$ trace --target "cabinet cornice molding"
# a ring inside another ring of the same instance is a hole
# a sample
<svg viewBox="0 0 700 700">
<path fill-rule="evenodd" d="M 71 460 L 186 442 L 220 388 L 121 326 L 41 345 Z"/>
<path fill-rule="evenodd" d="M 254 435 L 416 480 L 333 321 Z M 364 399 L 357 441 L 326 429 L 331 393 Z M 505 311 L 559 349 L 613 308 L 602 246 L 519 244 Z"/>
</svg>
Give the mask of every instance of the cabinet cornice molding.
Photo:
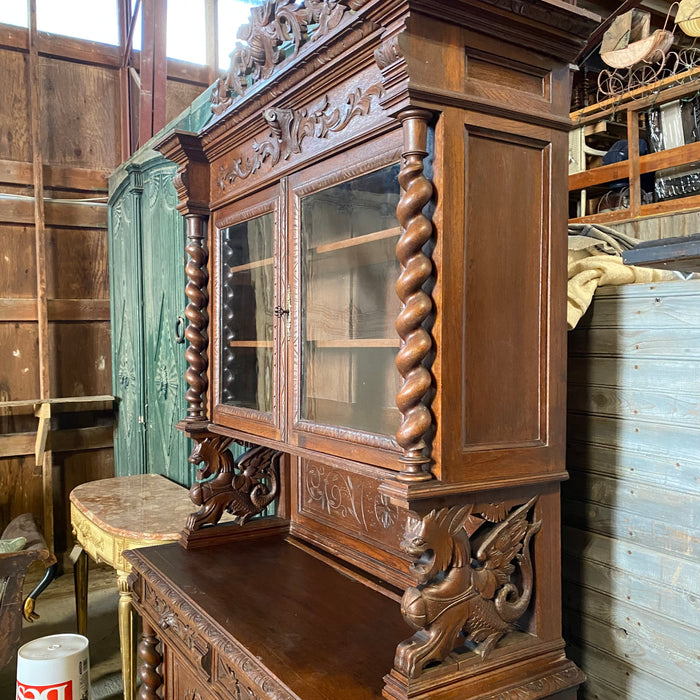
<svg viewBox="0 0 700 700">
<path fill-rule="evenodd" d="M 200 139 L 196 134 L 179 130 L 175 130 L 167 134 L 165 138 L 158 142 L 155 147 L 164 157 L 178 164 L 178 170 L 173 180 L 179 202 L 177 208 L 184 216 L 193 215 L 205 217 L 209 215 L 209 196 L 208 179 L 209 163 L 202 147 Z"/>
</svg>

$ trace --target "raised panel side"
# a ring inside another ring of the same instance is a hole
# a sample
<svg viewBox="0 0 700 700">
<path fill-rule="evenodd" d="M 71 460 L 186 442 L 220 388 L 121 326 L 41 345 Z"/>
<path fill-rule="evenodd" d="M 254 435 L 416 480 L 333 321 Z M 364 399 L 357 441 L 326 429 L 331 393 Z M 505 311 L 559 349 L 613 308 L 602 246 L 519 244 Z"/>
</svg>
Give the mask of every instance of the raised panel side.
<svg viewBox="0 0 700 700">
<path fill-rule="evenodd" d="M 466 186 L 463 318 L 463 380 L 462 431 L 463 451 L 545 445 L 547 434 L 545 406 L 547 397 L 545 350 L 547 346 L 546 330 L 547 264 L 549 221 L 549 148 L 547 143 L 469 127 L 465 131 L 465 170 Z"/>
</svg>

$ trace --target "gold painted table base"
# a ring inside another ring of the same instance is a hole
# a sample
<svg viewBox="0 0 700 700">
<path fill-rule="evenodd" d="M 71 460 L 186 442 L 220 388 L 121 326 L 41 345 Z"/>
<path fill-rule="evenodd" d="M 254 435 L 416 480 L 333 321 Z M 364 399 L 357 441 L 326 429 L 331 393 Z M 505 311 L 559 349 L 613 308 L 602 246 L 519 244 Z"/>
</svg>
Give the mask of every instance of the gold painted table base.
<svg viewBox="0 0 700 700">
<path fill-rule="evenodd" d="M 189 514 L 195 509 L 186 489 L 159 475 L 148 474 L 113 478 L 86 483 L 75 488 L 71 494 L 71 524 L 80 549 L 73 555 L 78 632 L 87 636 L 87 610 L 88 556 L 98 563 L 106 563 L 116 570 L 119 595 L 118 614 L 124 700 L 132 700 L 136 697 L 135 620 L 131 604 L 131 594 L 127 581 L 131 568 L 122 555 L 123 551 L 175 541 Z"/>
</svg>

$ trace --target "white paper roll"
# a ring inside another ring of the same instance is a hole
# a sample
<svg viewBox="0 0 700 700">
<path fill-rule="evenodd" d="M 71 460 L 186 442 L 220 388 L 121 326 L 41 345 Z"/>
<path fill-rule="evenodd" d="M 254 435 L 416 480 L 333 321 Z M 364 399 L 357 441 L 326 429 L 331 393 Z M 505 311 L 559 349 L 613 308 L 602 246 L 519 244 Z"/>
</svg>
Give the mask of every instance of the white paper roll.
<svg viewBox="0 0 700 700">
<path fill-rule="evenodd" d="M 88 638 L 75 634 L 60 634 L 43 637 L 27 643 L 19 649 L 17 663 L 17 687 L 16 700 L 90 700 L 89 663 Z"/>
</svg>

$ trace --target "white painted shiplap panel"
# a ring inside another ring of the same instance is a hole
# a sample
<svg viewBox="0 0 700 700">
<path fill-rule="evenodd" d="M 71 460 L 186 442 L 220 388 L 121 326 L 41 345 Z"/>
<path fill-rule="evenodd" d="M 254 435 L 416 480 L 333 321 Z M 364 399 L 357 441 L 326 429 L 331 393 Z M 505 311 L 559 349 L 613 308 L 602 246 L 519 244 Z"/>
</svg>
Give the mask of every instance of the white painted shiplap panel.
<svg viewBox="0 0 700 700">
<path fill-rule="evenodd" d="M 700 280 L 601 289 L 579 327 L 569 335 L 568 445 L 567 460 L 572 479 L 563 488 L 563 561 L 565 625 L 574 656 L 589 677 L 580 697 L 594 700 L 682 700 L 700 697 L 700 520 Z"/>
<path fill-rule="evenodd" d="M 593 361 L 584 361 L 579 357 L 571 357 L 568 370 L 569 393 L 577 391 L 579 387 L 615 387 L 625 390 L 647 390 L 674 395 L 694 396 L 693 388 L 700 386 L 700 363 L 694 361 L 676 360 L 665 358 L 660 363 L 658 359 L 635 358 L 632 362 L 623 357 L 598 357 Z"/>
<path fill-rule="evenodd" d="M 682 523 L 683 529 L 696 530 L 700 529 L 700 499 L 697 495 L 665 489 L 659 489 L 642 484 L 627 481 L 621 482 L 615 479 L 598 475 L 582 470 L 571 470 L 569 481 L 563 485 L 565 495 L 571 500 L 583 500 L 607 506 L 667 523 Z"/>
<path fill-rule="evenodd" d="M 619 448 L 642 454 L 670 457 L 680 460 L 697 461 L 700 454 L 700 429 L 635 420 L 628 420 L 590 415 L 586 416 L 585 423 L 579 414 L 569 414 L 567 424 L 569 438 L 577 442 L 585 441 L 595 445 Z"/>
<path fill-rule="evenodd" d="M 700 310 L 697 303 L 697 298 L 700 293 L 700 280 L 682 281 L 651 285 L 627 285 L 618 289 L 602 288 L 596 295 L 595 302 L 582 320 L 581 327 L 573 332 L 572 337 L 590 327 L 623 327 L 627 329 L 639 328 L 644 329 L 651 327 L 658 328 L 666 327 L 691 329 L 700 326 Z"/>
<path fill-rule="evenodd" d="M 653 613 L 662 615 L 670 619 L 681 620 L 691 628 L 700 629 L 700 595 L 677 589 L 668 582 L 659 583 L 613 566 L 607 561 L 602 562 L 589 559 L 582 559 L 569 552 L 564 554 L 562 562 L 562 576 L 565 581 L 597 591 L 613 599 L 625 600 L 636 606 Z"/>
<path fill-rule="evenodd" d="M 567 453 L 567 465 L 570 471 L 578 470 L 605 475 L 633 483 L 640 483 L 659 488 L 700 495 L 700 461 L 680 460 L 671 455 L 662 456 L 645 454 L 628 450 L 576 441 L 570 436 Z"/>
<path fill-rule="evenodd" d="M 580 334 L 571 340 L 569 347 L 572 354 L 590 357 L 604 356 L 625 357 L 630 361 L 640 357 L 657 358 L 684 359 L 697 361 L 700 357 L 700 327 L 694 326 L 689 328 L 619 328 L 592 327 L 587 329 L 582 329 Z"/>
<path fill-rule="evenodd" d="M 588 531 L 581 530 L 567 525 L 563 530 L 563 540 L 566 553 L 576 557 L 586 562 L 603 562 L 634 577 L 651 581 L 663 587 L 668 587 L 688 594 L 693 604 L 700 604 L 700 561 L 692 561 L 652 549 L 639 543 L 627 542 Z"/>
<path fill-rule="evenodd" d="M 577 501 L 569 497 L 565 502 L 566 520 L 568 524 L 626 542 L 636 542 L 653 549 L 693 560 L 700 558 L 700 538 L 697 532 L 686 529 L 677 521 L 665 522 L 648 518 L 613 507 L 606 506 L 598 503 Z"/>
<path fill-rule="evenodd" d="M 607 605 L 607 601 L 583 591 L 581 601 L 582 607 L 564 611 L 564 637 L 572 643 L 580 645 L 584 642 L 618 659 L 623 663 L 629 663 L 659 677 L 671 676 L 674 685 L 689 692 L 693 691 L 700 680 L 698 664 L 692 653 L 693 647 L 685 649 L 685 653 L 677 653 L 681 642 L 667 636 L 666 631 L 659 627 L 663 620 L 644 616 L 636 616 L 633 611 L 620 620 L 618 615 L 610 615 L 603 609 L 604 619 L 600 619 L 596 614 L 590 615 L 584 610 Z M 669 643 L 676 645 L 668 647 Z"/>
<path fill-rule="evenodd" d="M 645 389 L 641 390 L 624 387 L 599 387 L 591 385 L 587 387 L 570 386 L 568 393 L 568 406 L 570 412 L 626 419 L 641 420 L 700 428 L 700 397 L 684 393 Z"/>
<path fill-rule="evenodd" d="M 697 690 L 691 691 L 683 689 L 671 682 L 660 678 L 629 662 L 625 663 L 597 649 L 592 644 L 578 645 L 571 644 L 568 648 L 571 657 L 590 677 L 604 681 L 606 685 L 615 689 L 619 693 L 614 700 L 698 700 Z M 616 696 L 606 696 L 612 698 Z"/>
</svg>

